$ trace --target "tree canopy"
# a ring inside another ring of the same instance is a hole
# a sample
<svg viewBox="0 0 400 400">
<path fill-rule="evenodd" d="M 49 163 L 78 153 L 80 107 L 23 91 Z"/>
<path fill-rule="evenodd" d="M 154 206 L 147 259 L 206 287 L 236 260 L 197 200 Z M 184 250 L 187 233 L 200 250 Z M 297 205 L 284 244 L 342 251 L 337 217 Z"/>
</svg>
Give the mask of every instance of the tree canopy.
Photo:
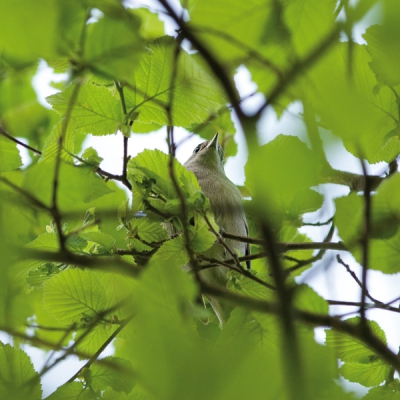
<svg viewBox="0 0 400 400">
<path fill-rule="evenodd" d="M 0 331 L 8 335 L 11 344 L 0 343 L 0 398 L 37 400 L 43 398 L 42 377 L 71 355 L 85 361 L 82 369 L 65 371 L 64 384 L 46 399 L 255 399 L 356 399 L 338 381 L 340 376 L 365 387 L 364 400 L 399 398 L 400 359 L 388 343 L 384 329 L 368 315 L 372 308 L 396 316 L 399 297 L 387 302 L 371 294 L 370 270 L 392 275 L 400 273 L 400 201 L 400 181 L 396 160 L 400 151 L 400 64 L 399 3 L 388 0 L 291 0 L 180 0 L 155 0 L 148 9 L 117 0 L 1 0 L 0 5 L 0 265 Z M 237 154 L 235 135 L 243 135 L 249 156 L 245 168 L 246 182 L 241 189 L 249 222 L 250 257 L 242 254 L 226 261 L 207 259 L 204 254 L 214 243 L 232 235 L 220 230 L 196 178 L 175 159 L 177 126 L 206 141 L 219 132 L 226 159 Z M 344 269 L 359 288 L 358 302 L 347 302 L 345 292 L 334 299 L 321 297 L 308 283 L 306 272 L 322 273 L 328 269 Z M 106 171 L 97 150 L 84 144 L 87 136 L 115 135 L 121 131 L 124 139 L 114 141 L 124 152 L 120 174 Z M 273 139 L 260 127 L 266 113 L 272 109 L 280 118 L 293 102 L 302 105 L 297 125 Z M 38 99 L 32 83 L 39 61 L 66 75 L 44 106 Z M 127 150 L 132 133 L 146 134 L 164 128 L 170 152 L 148 149 L 131 158 Z M 327 160 L 332 152 L 330 137 L 342 143 L 347 151 L 359 159 L 361 174 L 333 168 Z M 235 307 L 223 329 L 214 314 L 197 302 L 200 294 L 211 295 Z M 220 263 L 230 269 L 227 288 L 212 285 L 199 279 L 197 268 L 213 268 Z M 257 89 L 248 97 L 240 95 L 235 77 L 239 67 L 247 69 Z M 22 343 L 50 353 L 36 370 Z M 362 45 L 354 40 L 355 27 L 373 14 L 377 22 L 365 29 Z M 339 196 L 323 188 L 326 183 L 349 187 L 348 194 Z M 325 237 L 317 242 L 303 231 L 309 225 Z M 250 111 L 245 102 L 252 96 L 261 96 L 260 106 Z M 325 328 L 325 343 L 315 341 L 314 328 Z M 382 162 L 382 175 L 369 175 L 370 165 Z M 116 354 L 102 358 L 103 350 L 113 342 Z M 174 224 L 175 234 L 169 235 L 162 225 L 166 222 Z M 334 313 L 333 304 L 349 307 L 347 313 Z M 22 162 L 21 148 L 27 149 L 30 160 Z M 188 262 L 197 267 L 186 273 L 181 270 Z M 174 33 L 166 36 L 165 23 L 175 28 Z M 335 204 L 331 215 L 326 216 L 327 203 Z M 250 272 L 240 263 L 252 259 Z"/>
</svg>

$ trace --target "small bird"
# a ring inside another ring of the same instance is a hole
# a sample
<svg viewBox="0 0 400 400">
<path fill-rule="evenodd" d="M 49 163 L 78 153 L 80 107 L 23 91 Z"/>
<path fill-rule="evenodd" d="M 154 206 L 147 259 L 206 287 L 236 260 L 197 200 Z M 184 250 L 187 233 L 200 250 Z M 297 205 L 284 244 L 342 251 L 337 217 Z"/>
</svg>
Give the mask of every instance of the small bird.
<svg viewBox="0 0 400 400">
<path fill-rule="evenodd" d="M 188 170 L 193 172 L 198 181 L 203 193 L 209 198 L 216 222 L 224 232 L 240 236 L 248 236 L 248 226 L 240 192 L 234 183 L 229 180 L 224 171 L 224 153 L 222 148 L 218 142 L 218 132 L 210 141 L 206 141 L 200 144 L 194 149 L 193 153 L 184 165 Z M 200 271 L 201 277 L 208 283 L 215 283 L 226 286 L 228 268 L 221 266 Z M 207 257 L 221 260 L 225 260 L 232 257 L 224 246 L 219 243 L 215 243 L 204 255 Z M 226 239 L 224 243 L 233 251 L 238 250 L 241 254 L 246 255 L 250 254 L 249 244 L 235 240 L 230 239 Z M 222 326 L 226 321 L 227 317 L 227 313 L 218 301 L 211 296 L 207 296 Z M 250 262 L 246 262 L 247 268 L 250 268 Z"/>
</svg>

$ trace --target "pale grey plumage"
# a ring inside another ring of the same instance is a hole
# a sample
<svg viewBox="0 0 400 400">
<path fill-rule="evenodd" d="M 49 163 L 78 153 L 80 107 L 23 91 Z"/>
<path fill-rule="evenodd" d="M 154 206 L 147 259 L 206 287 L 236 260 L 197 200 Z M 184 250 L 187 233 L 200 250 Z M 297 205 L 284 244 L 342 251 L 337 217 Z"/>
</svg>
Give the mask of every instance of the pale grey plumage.
<svg viewBox="0 0 400 400">
<path fill-rule="evenodd" d="M 248 231 L 247 222 L 243 206 L 241 194 L 237 187 L 228 179 L 224 170 L 223 157 L 223 150 L 218 142 L 218 132 L 211 141 L 204 142 L 197 146 L 189 159 L 185 162 L 184 166 L 190 171 L 194 173 L 204 194 L 209 198 L 216 222 L 225 232 L 242 236 L 248 236 Z M 201 271 L 202 278 L 211 283 L 215 283 L 226 285 L 227 279 L 226 275 L 228 271 L 227 267 L 219 266 L 220 267 L 208 269 Z M 230 258 L 230 256 L 226 249 L 219 243 L 215 243 L 205 254 L 206 256 L 222 260 Z M 228 239 L 225 242 L 232 251 L 239 250 L 241 254 L 249 254 L 249 249 L 248 244 L 241 242 Z M 209 296 L 209 300 L 219 319 L 222 325 L 225 321 L 226 317 L 219 303 L 213 298 Z"/>
</svg>

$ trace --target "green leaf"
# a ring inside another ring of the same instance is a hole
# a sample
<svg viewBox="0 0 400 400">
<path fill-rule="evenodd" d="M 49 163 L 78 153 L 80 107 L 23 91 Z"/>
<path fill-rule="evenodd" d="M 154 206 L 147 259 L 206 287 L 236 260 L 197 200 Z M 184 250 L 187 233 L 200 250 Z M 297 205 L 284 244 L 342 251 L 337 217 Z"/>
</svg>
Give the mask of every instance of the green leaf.
<svg viewBox="0 0 400 400">
<path fill-rule="evenodd" d="M 189 232 L 190 242 L 193 250 L 201 253 L 211 248 L 217 240 L 216 236 L 210 229 L 206 221 L 204 216 L 196 212 L 194 215 L 194 225 L 189 227 Z M 206 216 L 211 226 L 213 227 L 214 231 L 219 232 L 219 227 L 216 223 L 213 215 L 210 211 Z"/>
<path fill-rule="evenodd" d="M 135 237 L 137 237 L 149 243 L 162 241 L 168 238 L 167 233 L 160 223 L 156 222 L 152 222 L 145 218 L 137 218 L 130 221 L 131 230 L 137 233 Z"/>
<path fill-rule="evenodd" d="M 318 209 L 322 204 L 322 197 L 309 188 L 317 185 L 320 181 L 321 162 L 307 146 L 296 137 L 280 135 L 269 143 L 253 151 L 246 166 L 246 186 L 252 194 L 256 205 L 267 213 L 272 221 L 280 225 L 286 220 L 297 226 L 300 215 Z M 261 171 L 271 171 L 265 175 Z"/>
<path fill-rule="evenodd" d="M 390 371 L 390 366 L 380 360 L 372 364 L 364 364 L 353 362 L 347 362 L 339 368 L 339 372 L 343 377 L 351 382 L 355 382 L 359 383 L 364 386 L 369 387 L 376 386 L 384 382 L 388 378 Z"/>
<path fill-rule="evenodd" d="M 54 277 L 44 284 L 44 293 L 43 297 L 44 305 L 50 315 L 65 324 L 80 323 L 82 319 L 94 317 L 101 312 L 105 311 L 106 302 L 106 294 L 104 289 L 95 275 L 89 271 L 85 271 L 70 268 Z"/>
<path fill-rule="evenodd" d="M 391 274 L 399 272 L 400 250 L 400 232 L 398 229 L 398 222 L 400 219 L 400 208 L 396 200 L 399 189 L 400 175 L 397 174 L 386 180 L 380 186 L 376 194 L 372 196 L 372 220 L 369 245 L 369 268 L 381 271 L 385 273 Z M 363 197 L 352 192 L 350 195 L 335 200 L 336 208 L 335 222 L 340 236 L 358 262 L 362 262 L 362 258 L 360 241 L 363 236 L 364 228 L 364 201 Z"/>
<path fill-rule="evenodd" d="M 375 74 L 377 79 L 380 84 L 393 87 L 400 83 L 400 74 L 398 70 L 395 66 L 400 62 L 400 39 L 396 33 L 396 27 L 391 24 L 385 24 L 381 26 L 375 25 L 367 29 L 366 33 L 363 36 L 368 44 L 367 49 L 372 58 L 372 60 L 369 65 Z"/>
<path fill-rule="evenodd" d="M 72 124 L 68 124 L 67 128 L 65 132 L 63 132 L 63 120 L 60 120 L 54 127 L 51 133 L 47 138 L 45 142 L 44 147 L 42 152 L 41 161 L 51 161 L 55 160 L 58 156 L 61 136 L 63 138 L 62 147 L 60 155 L 61 159 L 69 163 L 73 163 L 74 160 L 72 156 L 74 152 L 74 148 L 75 128 Z"/>
<path fill-rule="evenodd" d="M 85 48 L 83 63 L 88 64 L 95 73 L 108 78 L 113 78 L 119 80 L 126 80 L 132 73 L 138 64 L 143 50 L 142 42 L 138 33 L 140 25 L 140 19 L 131 14 L 129 18 L 111 18 L 106 15 L 94 24 L 89 25 L 84 50 Z"/>
<path fill-rule="evenodd" d="M 128 360 L 118 357 L 113 357 L 109 356 L 104 358 L 99 362 L 92 365 L 91 368 L 92 387 L 97 391 L 103 390 L 108 386 L 118 392 L 130 393 L 134 385 L 134 378 L 131 364 Z"/>
<path fill-rule="evenodd" d="M 96 275 L 106 292 L 106 309 L 112 309 L 113 318 L 116 318 L 120 320 L 131 316 L 134 308 L 133 304 L 135 289 L 137 285 L 137 281 L 134 279 L 127 279 L 127 277 L 119 274 L 106 272 L 102 273 L 97 272 Z M 129 255 L 128 262 L 133 259 Z"/>
<path fill-rule="evenodd" d="M 396 384 L 391 384 L 390 386 L 386 385 L 381 386 L 373 388 L 368 392 L 366 396 L 363 397 L 363 400 L 397 400 L 399 395 L 399 387 L 398 383 Z"/>
<path fill-rule="evenodd" d="M 362 222 L 364 216 L 363 197 L 353 192 L 347 196 L 335 199 L 336 212 L 335 217 L 335 223 L 338 229 L 339 234 L 344 243 L 351 249 L 358 241 L 362 237 L 363 231 L 363 226 Z"/>
<path fill-rule="evenodd" d="M 296 308 L 302 311 L 304 311 L 318 314 L 327 315 L 329 311 L 329 306 L 326 300 L 319 295 L 310 287 L 308 285 L 302 284 L 296 288 L 293 303 Z"/>
<path fill-rule="evenodd" d="M 170 157 L 166 154 L 158 150 L 145 150 L 129 161 L 128 166 L 128 178 L 133 186 L 134 202 L 132 207 L 134 212 L 140 210 L 140 205 L 147 196 L 145 195 L 151 190 L 160 195 L 168 199 L 176 199 L 177 196 L 175 188 L 171 180 L 169 167 Z M 174 172 L 177 179 L 184 192 L 190 195 L 195 195 L 200 191 L 200 187 L 195 176 L 184 167 L 174 158 L 173 163 Z M 145 182 L 146 185 L 137 186 L 137 182 L 141 183 Z"/>
<path fill-rule="evenodd" d="M 0 397 L 4 399 L 22 400 L 28 398 L 34 400 L 40 400 L 42 393 L 39 375 L 34 369 L 31 361 L 27 354 L 20 349 L 16 349 L 10 345 L 4 345 L 0 342 Z"/>
<path fill-rule="evenodd" d="M 87 148 L 86 148 L 82 155 L 82 158 L 89 164 L 96 168 L 99 166 L 103 159 L 104 158 L 100 157 L 95 149 L 91 147 Z"/>
<path fill-rule="evenodd" d="M 257 282 L 243 275 L 236 272 L 230 272 L 228 276 L 228 283 L 227 287 L 231 290 L 250 297 L 267 300 L 275 300 L 275 292 Z M 259 279 L 270 284 L 273 284 L 271 277 L 269 273 L 260 273 L 251 269 L 250 273 Z"/>
<path fill-rule="evenodd" d="M 138 113 L 137 120 L 142 123 L 156 123 L 162 125 L 171 125 L 189 127 L 194 123 L 202 123 L 217 112 L 226 101 L 217 81 L 213 78 L 196 62 L 192 56 L 182 49 L 179 51 L 175 69 L 175 49 L 177 44 L 172 37 L 163 37 L 149 44 L 149 52 L 142 57 L 139 65 L 125 89 L 125 100 L 130 113 Z M 171 109 L 171 121 L 166 109 Z"/>
<path fill-rule="evenodd" d="M 139 30 L 141 37 L 147 40 L 151 40 L 156 39 L 164 35 L 165 30 L 164 27 L 164 22 L 159 19 L 158 14 L 152 12 L 146 8 L 139 8 L 137 9 L 129 10 L 130 13 L 140 18 L 141 22 Z"/>
<path fill-rule="evenodd" d="M 22 166 L 22 161 L 16 143 L 5 137 L 0 134 L 0 172 L 9 171 L 13 170 Z"/>
<path fill-rule="evenodd" d="M 21 65 L 34 62 L 40 57 L 44 58 L 54 56 L 56 47 L 58 28 L 58 22 L 60 17 L 58 3 L 51 0 L 44 0 L 40 2 L 32 2 L 28 0 L 3 0 L 0 5 L 0 15 L 7 16 L 4 20 L 0 27 L 0 52 L 6 54 L 8 58 Z M 43 22 L 38 26 L 37 21 Z M 13 31 L 13 36 L 8 34 Z"/>
<path fill-rule="evenodd" d="M 91 231 L 89 232 L 81 233 L 79 236 L 84 239 L 88 241 L 96 243 L 100 245 L 106 249 L 110 254 L 114 247 L 115 243 L 115 238 L 110 235 L 97 231 Z"/>
<path fill-rule="evenodd" d="M 95 396 L 89 388 L 85 388 L 83 383 L 74 381 L 75 382 L 69 382 L 59 387 L 56 391 L 46 398 L 46 400 L 77 400 L 75 399 L 84 400 L 94 400 Z"/>
<path fill-rule="evenodd" d="M 31 242 L 24 246 L 28 249 L 48 252 L 57 252 L 59 249 L 59 243 L 58 236 L 54 233 L 43 233 Z M 12 271 L 14 271 L 16 278 L 25 280 L 30 272 L 36 269 L 45 263 L 41 260 L 33 259 L 27 259 L 23 258 L 17 261 L 12 267 Z"/>
<path fill-rule="evenodd" d="M 64 116 L 71 107 L 71 116 L 77 129 L 83 133 L 90 133 L 94 135 L 101 136 L 116 133 L 119 128 L 124 122 L 125 117 L 119 100 L 107 87 L 88 82 L 80 86 L 77 99 L 73 104 L 70 104 L 71 97 L 75 90 L 75 85 L 70 85 L 66 90 L 48 97 L 46 99 L 53 107 L 57 112 Z"/>
<path fill-rule="evenodd" d="M 372 236 L 378 238 L 389 238 L 397 232 L 400 221 L 400 206 L 396 200 L 396 198 L 400 193 L 400 174 L 395 174 L 390 177 L 386 178 L 379 187 L 377 193 L 372 198 Z"/>
<path fill-rule="evenodd" d="M 86 356 L 85 358 L 92 357 L 111 336 L 115 331 L 118 327 L 118 325 L 114 325 L 102 322 L 101 322 L 93 326 L 89 325 L 85 328 L 78 331 L 74 339 L 77 344 L 75 346 L 76 350 Z M 90 323 L 90 319 L 86 319 Z"/>
<path fill-rule="evenodd" d="M 101 178 L 96 175 L 91 166 L 74 166 L 62 163 L 60 167 L 60 173 L 58 179 L 59 184 L 58 191 L 58 204 L 59 208 L 62 212 L 69 211 L 77 212 L 79 210 L 86 210 L 89 203 L 100 197 L 113 192 Z M 33 195 L 48 206 L 50 206 L 52 198 L 54 167 L 53 163 L 40 163 L 29 168 L 26 174 L 24 185 L 25 190 Z"/>
<path fill-rule="evenodd" d="M 190 26 L 194 29 L 208 49 L 219 59 L 222 64 L 233 69 L 243 61 L 248 59 L 250 54 L 261 51 L 263 45 L 281 39 L 285 34 L 285 29 L 282 19 L 282 7 L 275 7 L 274 1 L 254 0 L 243 2 L 239 0 L 221 0 L 217 2 L 210 0 L 181 2 L 186 5 L 190 16 Z"/>
<path fill-rule="evenodd" d="M 160 265 L 167 265 L 169 269 L 173 266 L 178 267 L 178 268 L 186 264 L 189 260 L 188 256 L 186 253 L 185 245 L 182 237 L 177 237 L 164 243 L 162 246 L 152 258 L 152 263 L 160 263 Z"/>
<path fill-rule="evenodd" d="M 397 107 L 395 95 L 389 88 L 384 87 L 376 93 L 377 81 L 368 64 L 372 60 L 365 47 L 353 43 L 351 53 L 346 43 L 341 43 L 326 55 L 301 79 L 302 95 L 308 103 L 313 105 L 316 112 L 321 118 L 322 124 L 342 139 L 347 150 L 357 157 L 365 158 L 371 163 L 382 161 L 391 162 L 400 151 L 400 142 L 397 135 L 387 135 L 396 128 L 397 112 Z"/>
<path fill-rule="evenodd" d="M 318 0 L 295 0 L 288 3 L 284 13 L 285 21 L 287 26 L 291 32 L 291 41 L 294 46 L 297 56 L 303 57 L 309 54 L 311 50 L 315 48 L 320 43 L 322 38 L 326 37 L 333 29 L 335 20 L 334 10 L 337 4 L 335 0 L 328 0 L 322 2 Z"/>
<path fill-rule="evenodd" d="M 377 355 L 368 348 L 360 341 L 355 338 L 346 335 L 332 330 L 326 330 L 326 344 L 333 347 L 341 360 L 345 362 L 355 362 L 363 364 L 373 364 L 379 361 L 380 362 L 379 356 Z M 380 327 L 377 322 L 368 319 L 368 324 L 373 334 L 375 334 L 386 346 L 386 336 L 384 332 Z M 356 324 L 360 322 L 359 316 L 345 320 L 348 323 Z"/>
</svg>

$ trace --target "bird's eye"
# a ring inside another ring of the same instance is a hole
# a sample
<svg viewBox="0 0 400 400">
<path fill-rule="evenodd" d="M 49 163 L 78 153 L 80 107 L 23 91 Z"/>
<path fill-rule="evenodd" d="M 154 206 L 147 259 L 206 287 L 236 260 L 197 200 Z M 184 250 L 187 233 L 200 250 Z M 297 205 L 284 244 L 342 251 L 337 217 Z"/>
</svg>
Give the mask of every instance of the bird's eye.
<svg viewBox="0 0 400 400">
<path fill-rule="evenodd" d="M 194 149 L 193 153 L 197 153 L 200 149 L 200 145 L 199 145 Z"/>
</svg>

